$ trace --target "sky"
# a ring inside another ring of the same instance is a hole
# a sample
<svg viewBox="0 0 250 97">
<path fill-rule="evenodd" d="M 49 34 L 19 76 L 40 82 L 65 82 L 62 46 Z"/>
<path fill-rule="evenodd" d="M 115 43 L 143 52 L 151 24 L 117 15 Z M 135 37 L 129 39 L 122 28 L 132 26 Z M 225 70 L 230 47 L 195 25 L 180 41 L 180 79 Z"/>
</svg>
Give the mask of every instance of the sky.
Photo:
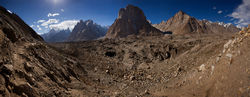
<svg viewBox="0 0 250 97">
<path fill-rule="evenodd" d="M 94 22 L 103 26 L 110 26 L 114 22 L 118 15 L 119 9 L 127 6 L 125 5 L 131 4 L 137 6 L 143 10 L 148 20 L 150 20 L 154 24 L 162 22 L 160 21 L 165 21 L 172 17 L 176 13 L 181 10 L 194 17 L 201 20 L 204 19 L 209 20 L 213 22 L 219 22 L 230 23 L 234 24 L 238 26 L 247 26 L 250 22 L 250 0 L 0 0 L 0 6 L 3 6 L 11 12 L 17 14 L 29 25 L 39 34 L 47 33 L 51 29 L 61 30 L 70 28 L 71 30 L 76 25 L 79 20 L 86 20 L 90 19 L 94 21 Z"/>
</svg>

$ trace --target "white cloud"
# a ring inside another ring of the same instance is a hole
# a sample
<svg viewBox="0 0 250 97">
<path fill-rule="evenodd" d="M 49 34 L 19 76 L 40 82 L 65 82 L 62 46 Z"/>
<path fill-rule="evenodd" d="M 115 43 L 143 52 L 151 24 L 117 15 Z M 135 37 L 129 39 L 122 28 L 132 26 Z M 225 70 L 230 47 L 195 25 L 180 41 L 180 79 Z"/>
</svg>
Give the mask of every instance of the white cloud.
<svg viewBox="0 0 250 97">
<path fill-rule="evenodd" d="M 234 12 L 229 15 L 231 17 L 235 19 L 235 21 L 236 19 L 235 24 L 240 27 L 241 26 L 248 26 L 246 25 L 250 24 L 250 0 L 243 0 L 243 3 L 238 6 L 234 11 Z"/>
<path fill-rule="evenodd" d="M 37 23 L 42 23 L 46 21 L 47 20 L 38 20 Z"/>
<path fill-rule="evenodd" d="M 224 12 L 221 10 L 220 10 L 216 13 L 221 14 Z"/>
<path fill-rule="evenodd" d="M 55 19 L 49 19 L 49 20 L 42 23 L 41 26 L 44 26 L 46 28 L 47 26 L 47 29 L 50 24 L 54 24 L 59 22 L 59 20 Z"/>
<path fill-rule="evenodd" d="M 61 9 L 61 12 L 64 12 L 64 9 Z"/>
<path fill-rule="evenodd" d="M 48 17 L 54 17 L 60 15 L 59 13 L 48 13 Z"/>
<path fill-rule="evenodd" d="M 71 31 L 73 29 L 75 25 L 80 21 L 78 20 L 64 20 L 66 21 L 62 21 L 62 22 L 57 24 L 53 24 L 48 27 L 51 29 L 60 30 L 64 30 L 69 28 Z"/>
</svg>

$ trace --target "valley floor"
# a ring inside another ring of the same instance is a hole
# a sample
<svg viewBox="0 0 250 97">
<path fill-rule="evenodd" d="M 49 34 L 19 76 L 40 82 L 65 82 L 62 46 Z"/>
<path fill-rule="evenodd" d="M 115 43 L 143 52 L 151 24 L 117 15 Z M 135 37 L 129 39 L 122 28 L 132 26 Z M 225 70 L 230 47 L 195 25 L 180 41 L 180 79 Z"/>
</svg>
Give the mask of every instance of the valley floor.
<svg viewBox="0 0 250 97">
<path fill-rule="evenodd" d="M 161 37 L 134 37 L 111 40 L 109 39 L 91 41 L 68 43 L 51 43 L 50 45 L 58 51 L 65 54 L 69 55 L 78 59 L 82 67 L 84 67 L 87 73 L 87 77 L 81 78 L 82 82 L 76 83 L 72 82 L 72 89 L 71 94 L 78 96 L 107 96 L 122 97 L 120 96 L 133 97 L 137 96 L 145 97 L 149 96 L 170 97 L 219 97 L 237 97 L 241 96 L 245 97 L 250 96 L 249 92 L 250 72 L 249 57 L 250 53 L 248 49 L 250 45 L 246 41 L 250 41 L 249 38 L 243 39 L 239 44 L 237 38 L 227 36 L 205 35 L 193 36 L 189 35 L 179 36 L 174 36 L 166 35 Z"/>
</svg>

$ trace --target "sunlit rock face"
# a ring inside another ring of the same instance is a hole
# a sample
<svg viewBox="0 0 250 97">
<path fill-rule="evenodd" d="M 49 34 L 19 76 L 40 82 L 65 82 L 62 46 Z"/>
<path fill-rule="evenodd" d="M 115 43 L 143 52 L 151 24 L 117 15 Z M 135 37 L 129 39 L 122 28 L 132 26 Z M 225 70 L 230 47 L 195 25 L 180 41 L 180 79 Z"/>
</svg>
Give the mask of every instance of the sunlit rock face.
<svg viewBox="0 0 250 97">
<path fill-rule="evenodd" d="M 119 38 L 126 37 L 129 35 L 136 35 L 149 36 L 162 35 L 162 32 L 159 30 L 151 26 L 151 25 L 147 20 L 142 10 L 141 9 L 137 7 L 132 5 L 129 5 L 125 8 L 121 8 L 119 12 L 119 16 L 118 17 L 109 29 L 105 37 L 108 38 Z"/>
<path fill-rule="evenodd" d="M 199 20 L 189 15 L 182 11 L 177 12 L 175 15 L 165 22 L 166 21 L 163 21 L 159 24 L 154 24 L 153 26 L 162 31 L 165 32 L 171 33 L 176 35 L 191 34 L 226 34 L 235 33 L 239 31 L 241 29 L 239 29 L 235 26 L 231 24 L 229 24 L 214 22 L 214 23 L 210 21 L 206 20 Z"/>
</svg>

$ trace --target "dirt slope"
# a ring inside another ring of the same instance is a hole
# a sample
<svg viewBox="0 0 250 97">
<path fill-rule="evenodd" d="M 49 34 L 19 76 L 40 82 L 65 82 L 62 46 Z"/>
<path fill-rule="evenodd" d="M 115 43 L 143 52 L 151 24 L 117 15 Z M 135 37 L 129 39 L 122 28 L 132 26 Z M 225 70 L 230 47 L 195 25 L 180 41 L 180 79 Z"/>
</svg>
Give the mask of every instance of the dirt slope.
<svg viewBox="0 0 250 97">
<path fill-rule="evenodd" d="M 249 73 L 250 75 L 249 68 L 250 70 L 249 59 L 250 54 L 249 51 L 250 32 L 249 28 L 235 35 L 235 37 L 229 40 L 224 44 L 223 49 L 221 49 L 219 53 L 209 59 L 196 68 L 194 68 L 185 75 L 182 76 L 181 79 L 177 79 L 173 80 L 172 84 L 176 84 L 175 89 L 170 88 L 168 87 L 158 91 L 154 91 L 154 96 L 168 96 L 172 97 L 177 96 L 190 97 L 194 96 L 203 97 L 250 97 L 250 83 Z M 169 84 L 165 86 L 172 85 Z M 178 84 L 181 84 L 179 87 Z"/>
</svg>

